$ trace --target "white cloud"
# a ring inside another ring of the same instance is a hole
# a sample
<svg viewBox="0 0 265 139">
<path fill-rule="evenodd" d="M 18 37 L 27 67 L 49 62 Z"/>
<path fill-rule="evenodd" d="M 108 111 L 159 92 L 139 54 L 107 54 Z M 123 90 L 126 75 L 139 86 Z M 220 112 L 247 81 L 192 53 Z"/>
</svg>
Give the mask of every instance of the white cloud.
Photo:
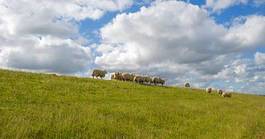
<svg viewBox="0 0 265 139">
<path fill-rule="evenodd" d="M 0 38 L 0 66 L 4 67 L 31 70 L 45 71 L 63 73 L 74 73 L 86 70 L 91 63 L 93 63 L 93 59 L 91 49 L 87 45 L 87 40 L 80 35 L 79 32 L 78 22 L 88 18 L 94 20 L 101 18 L 107 11 L 121 11 L 133 4 L 133 0 L 77 0 L 79 1 L 71 0 L 66 1 L 64 0 L 38 0 L 40 1 L 32 0 L 10 0 L 6 1 L 0 1 L 0 32 L 1 30 Z"/>
<path fill-rule="evenodd" d="M 18 46 L 14 48 L 15 47 L 4 47 L 0 53 L 1 58 L 0 65 L 5 65 L 5 67 L 9 67 L 19 69 L 23 69 L 38 70 L 50 72 L 69 73 L 73 73 L 79 71 L 84 71 L 88 65 L 91 61 L 91 53 L 90 49 L 86 47 L 82 47 L 81 45 L 70 39 L 64 40 L 60 39 L 56 39 L 53 37 L 45 37 L 41 39 L 37 38 L 32 38 L 31 41 L 32 45 L 25 45 L 22 47 Z"/>
<path fill-rule="evenodd" d="M 222 10 L 235 5 L 240 4 L 245 4 L 249 1 L 247 0 L 206 0 L 206 7 L 208 7 L 212 8 L 212 9 L 214 12 Z"/>
<path fill-rule="evenodd" d="M 3 6 L 21 15 L 22 14 L 26 14 L 22 12 L 25 12 L 31 15 L 40 14 L 46 14 L 47 16 L 51 16 L 61 18 L 68 18 L 72 19 L 73 18 L 76 20 L 82 20 L 86 18 L 97 19 L 99 19 L 104 13 L 108 11 L 112 11 L 123 10 L 133 4 L 133 0 L 81 0 L 75 1 L 77 0 L 67 0 L 69 1 L 61 0 L 54 1 L 52 0 L 42 0 L 38 1 L 32 0 L 34 1 L 28 0 L 19 1 L 15 0 L 11 0 L 7 1 L 1 1 L 1 6 Z"/>
<path fill-rule="evenodd" d="M 255 16 L 247 17 L 245 22 L 241 24 L 237 24 L 229 28 L 217 24 L 208 16 L 208 12 L 196 6 L 182 2 L 172 1 L 168 1 L 164 2 L 159 2 L 148 8 L 142 8 L 138 13 L 124 14 L 118 15 L 113 21 L 113 22 L 101 29 L 101 32 L 103 44 L 99 46 L 98 50 L 103 55 L 96 58 L 96 63 L 111 66 L 113 62 L 115 67 L 119 64 L 128 64 L 134 67 L 137 65 L 142 65 L 166 62 L 168 61 L 180 64 L 188 64 L 204 62 L 224 54 L 238 52 L 244 49 L 249 49 L 254 48 L 265 43 L 264 39 L 265 29 L 265 17 L 261 16 Z"/>
<path fill-rule="evenodd" d="M 258 6 L 261 5 L 265 3 L 265 0 L 206 0 L 206 5 L 205 3 L 204 7 L 212 9 L 213 12 L 219 12 L 230 7 L 237 5 L 256 4 L 254 5 Z"/>
<path fill-rule="evenodd" d="M 169 83 L 180 82 L 184 80 L 192 81 L 199 86 L 203 86 L 210 85 L 212 81 L 220 79 L 216 76 L 224 69 L 226 65 L 237 59 L 237 56 L 243 53 L 247 50 L 253 50 L 258 47 L 262 47 L 265 42 L 265 16 L 246 16 L 242 22 L 235 23 L 228 27 L 218 24 L 211 18 L 206 10 L 194 5 L 179 1 L 162 1 L 153 3 L 150 7 L 142 8 L 139 12 L 119 15 L 110 23 L 101 29 L 102 43 L 98 47 L 98 51 L 100 55 L 96 57 L 96 64 L 105 68 L 113 70 L 131 70 L 143 73 L 147 73 L 155 75 L 159 75 L 167 78 Z M 242 78 L 248 75 L 244 70 L 244 66 L 242 65 L 234 69 L 233 73 Z"/>
<path fill-rule="evenodd" d="M 255 55 L 255 60 L 256 64 L 261 65 L 265 65 L 265 53 L 263 53 L 257 52 Z"/>
<path fill-rule="evenodd" d="M 264 89 L 265 77 L 264 79 L 265 71 L 265 66 L 257 65 L 255 64 L 255 60 L 247 58 L 243 59 L 241 58 L 234 61 L 229 64 L 220 72 L 216 75 L 215 76 L 216 80 L 224 81 L 229 81 L 229 84 L 232 85 L 233 90 L 234 90 L 246 93 L 253 93 L 264 94 Z"/>
<path fill-rule="evenodd" d="M 237 24 L 231 27 L 228 34 L 226 35 L 225 39 L 229 41 L 234 41 L 237 45 L 238 46 L 242 48 L 243 47 L 247 47 L 245 48 L 252 47 L 262 47 L 265 43 L 265 35 L 264 37 L 265 31 L 265 17 L 263 16 L 258 16 L 255 15 L 251 16 L 245 17 L 245 22 Z M 236 48 L 235 45 L 234 47 Z"/>
<path fill-rule="evenodd" d="M 255 3 L 259 5 L 265 4 L 265 0 L 254 0 Z"/>
<path fill-rule="evenodd" d="M 204 47 L 204 45 L 214 45 L 211 47 L 216 47 L 215 42 L 222 41 L 215 36 L 222 36 L 225 32 L 224 28 L 215 24 L 213 20 L 209 19 L 206 11 L 202 10 L 196 6 L 186 4 L 183 2 L 170 1 L 158 3 L 149 8 L 142 8 L 140 12 L 129 14 L 121 14 L 114 19 L 113 23 L 108 25 L 101 30 L 103 41 L 107 44 L 111 44 L 116 50 L 121 52 L 117 53 L 124 58 L 130 59 L 135 62 L 143 64 L 154 62 L 159 62 L 168 60 L 180 63 L 186 63 L 199 62 L 209 58 L 212 56 L 211 51 L 217 51 L 209 47 Z M 129 55 L 138 55 L 134 57 L 126 57 Z M 98 57 L 97 60 L 102 61 L 102 57 Z M 198 57 L 193 57 L 195 53 Z M 126 50 L 120 50 L 126 47 Z M 207 29 L 211 26 L 211 30 Z M 205 30 L 209 30 L 206 33 Z M 121 44 L 118 46 L 115 44 Z M 200 51 L 203 53 L 198 53 Z"/>
</svg>

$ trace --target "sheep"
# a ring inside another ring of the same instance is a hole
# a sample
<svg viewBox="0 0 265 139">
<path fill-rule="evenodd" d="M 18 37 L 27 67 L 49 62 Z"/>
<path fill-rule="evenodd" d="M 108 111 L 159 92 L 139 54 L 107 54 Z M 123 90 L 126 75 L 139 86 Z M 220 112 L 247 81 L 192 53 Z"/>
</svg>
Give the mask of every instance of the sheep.
<svg viewBox="0 0 265 139">
<path fill-rule="evenodd" d="M 55 73 L 50 74 L 51 76 L 55 77 L 59 76 Z"/>
<path fill-rule="evenodd" d="M 190 83 L 186 83 L 183 85 L 187 88 L 190 88 Z"/>
<path fill-rule="evenodd" d="M 163 86 L 165 84 L 165 80 L 164 80 L 160 78 L 159 77 L 159 82 L 157 82 Z"/>
<path fill-rule="evenodd" d="M 133 74 L 126 73 L 122 73 L 122 80 L 125 81 L 133 81 L 135 75 Z"/>
<path fill-rule="evenodd" d="M 115 78 L 113 73 L 111 76 L 111 80 L 114 80 Z"/>
<path fill-rule="evenodd" d="M 146 77 L 142 77 L 144 78 L 144 82 L 148 84 L 151 84 L 152 82 L 152 78 L 147 76 L 144 76 Z"/>
<path fill-rule="evenodd" d="M 114 79 L 117 80 L 123 80 L 122 73 L 118 72 L 115 72 L 115 73 L 111 75 L 111 79 L 114 80 Z"/>
<path fill-rule="evenodd" d="M 155 85 L 157 85 L 159 81 L 158 77 L 152 77 L 152 83 Z"/>
<path fill-rule="evenodd" d="M 154 85 L 161 84 L 163 86 L 165 84 L 165 80 L 162 79 L 158 77 L 153 77 L 152 79 L 152 83 L 154 83 Z"/>
<path fill-rule="evenodd" d="M 232 93 L 227 92 L 223 92 L 222 95 L 224 97 L 230 97 L 228 98 L 232 97 Z"/>
<path fill-rule="evenodd" d="M 209 93 L 213 92 L 212 91 L 212 88 L 206 88 L 206 92 Z"/>
<path fill-rule="evenodd" d="M 144 77 L 137 75 L 135 77 L 134 75 L 134 80 L 133 81 L 137 83 L 143 84 L 144 82 Z"/>
<path fill-rule="evenodd" d="M 111 75 L 111 80 L 117 80 L 126 81 L 130 81 L 142 84 L 147 83 L 145 84 L 150 84 L 154 83 L 155 85 L 160 84 L 163 86 L 165 84 L 165 80 L 162 79 L 158 77 L 154 77 L 152 78 L 148 76 L 144 76 L 136 75 L 128 73 L 115 72 L 115 73 Z"/>
<path fill-rule="evenodd" d="M 104 78 L 107 72 L 106 70 L 102 70 L 97 69 L 93 70 L 92 76 L 93 78 L 96 77 L 96 78 L 100 77 L 101 79 Z"/>
<path fill-rule="evenodd" d="M 223 90 L 219 89 L 217 89 L 217 93 L 220 95 L 224 94 L 223 93 Z"/>
</svg>

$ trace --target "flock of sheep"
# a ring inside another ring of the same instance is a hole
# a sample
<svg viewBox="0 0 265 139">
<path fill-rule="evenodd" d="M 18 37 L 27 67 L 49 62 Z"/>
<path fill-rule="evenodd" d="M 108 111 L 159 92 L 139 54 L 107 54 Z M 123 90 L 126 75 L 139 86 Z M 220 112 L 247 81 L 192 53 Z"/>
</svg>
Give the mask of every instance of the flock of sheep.
<svg viewBox="0 0 265 139">
<path fill-rule="evenodd" d="M 138 75 L 128 73 L 116 72 L 115 73 L 111 75 L 111 79 L 113 80 L 128 81 L 135 82 L 141 84 L 147 84 L 152 85 L 150 84 L 158 85 L 162 85 L 162 87 L 165 83 L 165 80 L 164 80 L 159 77 L 153 77 Z M 97 70 L 93 70 L 92 77 L 95 78 L 93 77 L 99 78 L 97 77 L 104 78 L 107 72 L 105 70 L 101 70 L 95 69 Z"/>
<path fill-rule="evenodd" d="M 228 92 L 226 92 L 222 91 L 224 90 L 218 89 L 216 90 L 218 94 L 224 97 L 232 97 L 232 93 Z M 206 88 L 206 92 L 208 93 L 212 93 L 213 89 L 211 88 Z"/>
<path fill-rule="evenodd" d="M 216 92 L 220 95 L 224 97 L 232 97 L 232 93 L 228 92 L 224 92 L 223 90 L 219 89 L 217 89 Z M 210 93 L 208 94 L 213 93 L 214 90 L 211 88 L 206 88 L 206 93 Z M 186 88 L 190 88 L 191 87 L 189 83 L 185 83 L 184 85 Z"/>
<path fill-rule="evenodd" d="M 147 84 L 152 85 L 150 84 L 158 85 L 162 85 L 162 87 L 165 83 L 165 80 L 162 79 L 158 77 L 153 77 L 137 75 L 128 73 L 116 72 L 115 73 L 111 75 L 111 80 L 129 81 L 138 83 L 143 84 Z M 108 72 L 104 70 L 100 70 L 96 69 L 94 71 L 93 69 L 92 76 L 94 78 L 104 78 L 107 73 Z M 224 92 L 223 90 L 219 89 L 216 90 L 218 94 L 224 97 L 232 97 L 232 94 L 228 92 Z M 206 92 L 208 93 L 212 93 L 213 91 L 213 89 L 211 88 L 206 88 Z M 184 86 L 188 88 L 190 88 L 191 87 L 189 83 L 185 83 Z"/>
</svg>

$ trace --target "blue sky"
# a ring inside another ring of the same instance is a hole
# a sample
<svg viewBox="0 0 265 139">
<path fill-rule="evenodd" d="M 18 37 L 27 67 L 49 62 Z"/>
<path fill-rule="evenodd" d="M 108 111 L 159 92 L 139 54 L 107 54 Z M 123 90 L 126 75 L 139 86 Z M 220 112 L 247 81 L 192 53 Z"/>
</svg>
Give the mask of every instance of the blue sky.
<svg viewBox="0 0 265 139">
<path fill-rule="evenodd" d="M 61 74 L 81 76 L 90 76 L 92 70 L 96 68 L 105 69 L 109 72 L 108 77 L 113 72 L 118 71 L 162 77 L 167 80 L 167 84 L 182 86 L 184 82 L 189 82 L 195 87 L 206 87 L 221 88 L 225 90 L 259 94 L 264 94 L 265 84 L 265 0 L 185 0 L 181 1 L 173 0 L 102 0 L 58 1 L 47 0 L 42 2 L 27 0 L 23 1 L 11 0 L 0 2 L 0 31 L 4 33 L 0 34 L 0 64 L 1 68 L 39 72 L 51 72 Z"/>
</svg>

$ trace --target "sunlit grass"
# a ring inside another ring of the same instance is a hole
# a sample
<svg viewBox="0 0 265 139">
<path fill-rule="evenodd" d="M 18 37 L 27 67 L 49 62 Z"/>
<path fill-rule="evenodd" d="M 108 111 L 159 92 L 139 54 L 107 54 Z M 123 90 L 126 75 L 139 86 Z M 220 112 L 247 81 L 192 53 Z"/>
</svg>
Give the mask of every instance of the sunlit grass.
<svg viewBox="0 0 265 139">
<path fill-rule="evenodd" d="M 108 81 L 69 77 L 62 77 L 51 75 L 26 73 L 0 70 L 0 138 L 166 138 L 201 138 L 205 139 L 222 138 L 234 139 L 239 138 L 265 138 L 265 97 L 252 95 L 234 94 L 232 98 L 223 98 L 215 94 L 207 94 L 202 91 L 181 88 L 144 86 L 132 83 L 128 83 L 117 81 Z"/>
</svg>

